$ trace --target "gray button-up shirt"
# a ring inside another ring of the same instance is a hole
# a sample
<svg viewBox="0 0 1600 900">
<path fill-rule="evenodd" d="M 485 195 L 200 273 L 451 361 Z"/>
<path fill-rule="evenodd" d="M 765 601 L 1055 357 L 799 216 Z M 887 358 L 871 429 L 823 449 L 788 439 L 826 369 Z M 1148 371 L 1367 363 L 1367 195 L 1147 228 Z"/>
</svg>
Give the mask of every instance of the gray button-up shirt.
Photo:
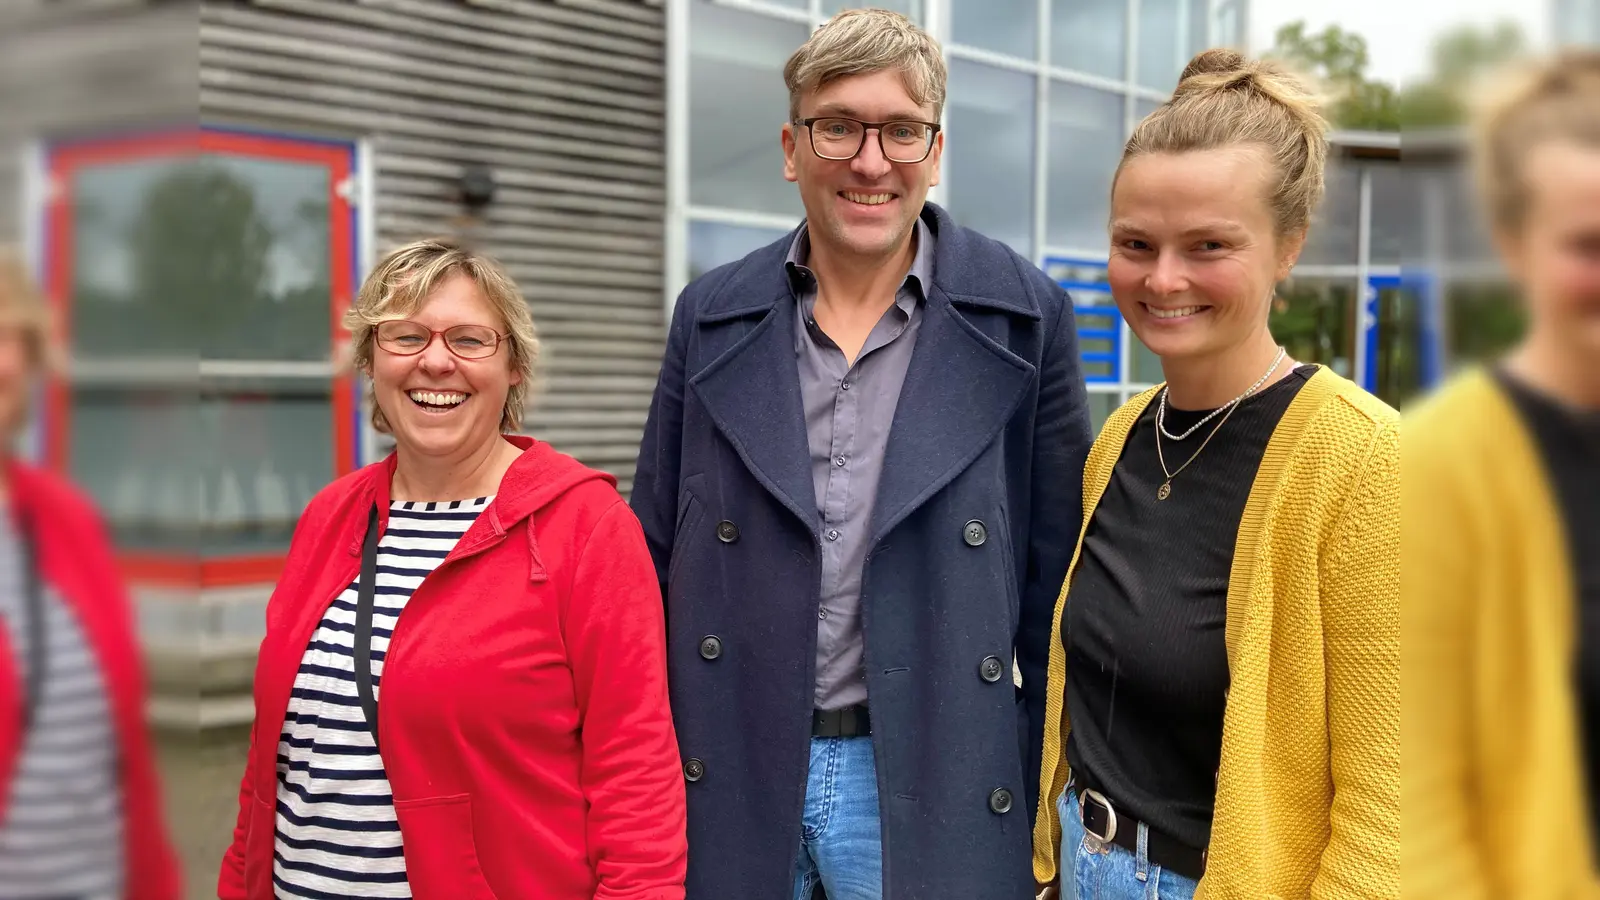
<svg viewBox="0 0 1600 900">
<path fill-rule="evenodd" d="M 796 354 L 818 509 L 822 519 L 822 563 L 816 661 L 815 708 L 827 711 L 867 702 L 860 596 L 870 526 L 890 430 L 922 318 L 924 300 L 933 278 L 933 234 L 920 219 L 916 222 L 914 259 L 893 303 L 873 329 L 852 367 L 841 350 L 817 325 L 813 316 L 818 291 L 815 275 L 804 264 L 809 252 L 808 229 L 802 225 L 785 263 L 799 297 Z"/>
</svg>

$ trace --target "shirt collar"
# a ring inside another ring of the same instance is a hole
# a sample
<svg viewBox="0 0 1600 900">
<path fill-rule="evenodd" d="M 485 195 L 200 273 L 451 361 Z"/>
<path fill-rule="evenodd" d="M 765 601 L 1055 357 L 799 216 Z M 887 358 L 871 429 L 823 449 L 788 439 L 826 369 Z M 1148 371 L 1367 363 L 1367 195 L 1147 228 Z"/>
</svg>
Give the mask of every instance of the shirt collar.
<svg viewBox="0 0 1600 900">
<path fill-rule="evenodd" d="M 896 297 L 896 304 L 908 314 L 916 303 L 926 298 L 932 283 L 935 237 L 920 216 L 915 222 L 915 249 L 912 263 Z M 798 294 L 815 294 L 816 275 L 803 262 L 809 254 L 809 224 L 803 221 L 792 243 L 785 261 L 786 270 Z"/>
</svg>

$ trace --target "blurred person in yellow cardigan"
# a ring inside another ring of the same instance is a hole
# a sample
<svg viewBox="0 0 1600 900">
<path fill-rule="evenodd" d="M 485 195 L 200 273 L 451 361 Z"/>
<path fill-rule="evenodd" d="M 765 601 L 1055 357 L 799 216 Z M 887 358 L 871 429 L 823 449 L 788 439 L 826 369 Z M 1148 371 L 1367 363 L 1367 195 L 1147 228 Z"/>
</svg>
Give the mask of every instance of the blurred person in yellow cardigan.
<svg viewBox="0 0 1600 900">
<path fill-rule="evenodd" d="M 1473 148 L 1484 205 L 1506 268 L 1523 293 L 1530 328 L 1518 347 L 1498 363 L 1462 372 L 1422 406 L 1408 411 L 1403 459 L 1403 547 L 1404 897 L 1419 900 L 1556 900 L 1600 896 L 1594 861 L 1600 778 L 1600 52 L 1582 51 L 1525 65 L 1523 71 L 1500 76 L 1479 113 Z"/>
<path fill-rule="evenodd" d="M 1092 449 L 1084 476 L 1084 528 L 1055 612 L 1034 856 L 1035 881 L 1067 900 L 1393 898 L 1399 891 L 1399 416 L 1394 410 L 1329 369 L 1288 359 L 1267 326 L 1275 287 L 1295 265 L 1324 188 L 1326 124 L 1306 83 L 1277 65 L 1214 49 L 1192 60 L 1172 99 L 1142 122 L 1128 142 L 1113 185 L 1109 283 L 1120 313 L 1161 361 L 1167 382 L 1112 414 Z"/>
</svg>

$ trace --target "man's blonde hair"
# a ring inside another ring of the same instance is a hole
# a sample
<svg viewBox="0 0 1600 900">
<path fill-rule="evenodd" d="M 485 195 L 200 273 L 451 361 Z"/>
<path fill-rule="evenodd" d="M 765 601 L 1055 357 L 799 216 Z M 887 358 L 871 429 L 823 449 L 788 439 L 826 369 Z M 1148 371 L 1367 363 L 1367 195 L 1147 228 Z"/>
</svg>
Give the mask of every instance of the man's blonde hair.
<svg viewBox="0 0 1600 900">
<path fill-rule="evenodd" d="M 939 44 L 903 14 L 881 9 L 847 9 L 823 24 L 789 59 L 784 70 L 784 79 L 790 95 L 790 121 L 800 118 L 801 97 L 845 77 L 888 71 L 898 71 L 911 99 L 920 106 L 932 105 L 934 122 L 939 121 L 946 98 L 947 70 Z"/>
<path fill-rule="evenodd" d="M 368 276 L 343 322 L 351 332 L 350 359 L 355 368 L 370 375 L 376 347 L 376 327 L 382 322 L 407 318 L 445 281 L 458 273 L 471 277 L 504 324 L 509 336 L 499 352 L 508 353 L 512 372 L 523 377 L 509 388 L 499 429 L 503 432 L 518 431 L 532 387 L 541 344 L 528 307 L 513 279 L 496 261 L 443 237 L 414 241 L 389 252 Z M 381 433 L 390 433 L 389 423 L 375 402 L 372 411 L 372 426 Z"/>
<path fill-rule="evenodd" d="M 1117 175 L 1130 160 L 1149 154 L 1203 151 L 1239 146 L 1262 147 L 1273 168 L 1274 181 L 1268 197 L 1279 238 L 1305 231 L 1324 196 L 1328 124 L 1319 111 L 1320 103 L 1308 81 L 1275 62 L 1250 60 L 1233 50 L 1214 49 L 1201 52 L 1188 64 L 1172 98 L 1143 120 L 1127 142 Z"/>
<path fill-rule="evenodd" d="M 1570 142 L 1592 149 L 1600 149 L 1600 50 L 1571 50 L 1547 59 L 1515 62 L 1508 71 L 1497 72 L 1477 98 L 1474 121 L 1472 155 L 1479 190 L 1492 226 L 1501 232 L 1514 232 L 1523 226 L 1531 197 L 1524 177 L 1527 157 L 1539 146 L 1553 142 Z"/>
<path fill-rule="evenodd" d="M 20 253 L 12 248 L 0 248 L 0 326 L 17 328 L 31 351 L 35 366 L 46 372 L 57 371 L 61 363 L 53 338 L 53 320 L 49 305 L 36 286 Z"/>
</svg>

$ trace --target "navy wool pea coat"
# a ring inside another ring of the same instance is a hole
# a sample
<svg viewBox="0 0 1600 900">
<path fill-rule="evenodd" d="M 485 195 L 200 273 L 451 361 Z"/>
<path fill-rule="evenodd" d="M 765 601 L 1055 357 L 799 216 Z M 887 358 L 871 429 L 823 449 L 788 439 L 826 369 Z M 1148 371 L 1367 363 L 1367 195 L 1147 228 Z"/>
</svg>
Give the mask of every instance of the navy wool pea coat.
<svg viewBox="0 0 1600 900">
<path fill-rule="evenodd" d="M 1031 821 L 1036 811 L 1051 618 L 1081 523 L 1081 475 L 1091 436 L 1070 300 L 1041 270 L 999 243 L 956 225 L 945 211 L 929 203 L 921 215 L 936 236 L 933 284 L 889 436 L 862 585 L 862 625 L 882 823 L 884 899 L 892 900 L 1021 900 L 1032 897 Z M 793 234 L 691 283 L 676 303 L 662 371 L 643 439 L 632 498 L 661 579 L 667 614 L 670 694 L 689 797 L 689 900 L 788 900 L 793 884 L 808 766 L 820 587 L 820 531 L 795 354 L 796 297 L 783 264 Z M 1011 677 L 1014 653 L 1024 680 L 1019 690 Z"/>
</svg>

